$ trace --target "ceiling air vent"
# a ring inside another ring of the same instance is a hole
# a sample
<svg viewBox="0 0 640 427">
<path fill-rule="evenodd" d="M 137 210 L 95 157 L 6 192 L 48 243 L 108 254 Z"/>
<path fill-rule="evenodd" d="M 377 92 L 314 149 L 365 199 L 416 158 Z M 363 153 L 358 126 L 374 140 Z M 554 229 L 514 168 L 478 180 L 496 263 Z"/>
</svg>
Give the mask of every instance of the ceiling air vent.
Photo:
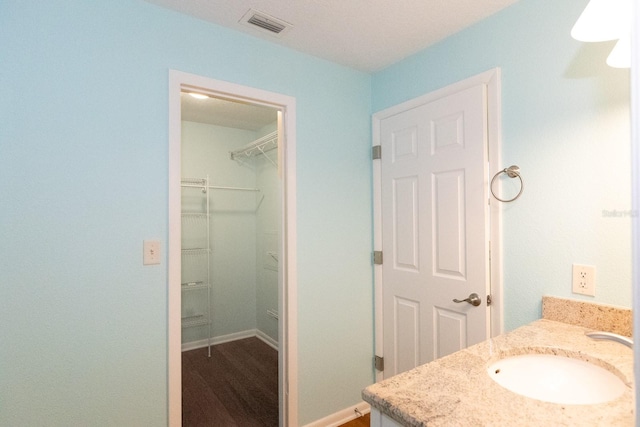
<svg viewBox="0 0 640 427">
<path fill-rule="evenodd" d="M 292 26 L 292 25 L 284 21 L 264 13 L 251 9 L 242 17 L 242 19 L 238 22 L 269 32 L 270 34 L 280 36 L 288 31 Z"/>
</svg>

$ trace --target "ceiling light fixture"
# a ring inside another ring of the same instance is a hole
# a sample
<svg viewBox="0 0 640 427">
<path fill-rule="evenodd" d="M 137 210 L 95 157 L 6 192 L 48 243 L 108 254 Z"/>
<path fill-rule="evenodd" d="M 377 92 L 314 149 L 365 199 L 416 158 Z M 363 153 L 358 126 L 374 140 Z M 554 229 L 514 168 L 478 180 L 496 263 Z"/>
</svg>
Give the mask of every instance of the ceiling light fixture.
<svg viewBox="0 0 640 427">
<path fill-rule="evenodd" d="M 616 44 L 607 59 L 607 64 L 612 67 L 617 68 L 630 68 L 631 64 L 631 39 L 629 33 L 618 40 Z"/>
<path fill-rule="evenodd" d="M 591 42 L 598 42 L 614 40 L 619 40 L 607 59 L 607 65 L 618 68 L 629 68 L 631 51 L 630 49 L 631 11 L 632 4 L 631 0 L 590 0 L 584 10 L 571 30 L 571 36 L 578 41 Z"/>
<path fill-rule="evenodd" d="M 190 92 L 189 91 L 189 95 L 193 97 L 193 98 L 200 99 L 208 99 L 209 97 L 209 96 L 202 94 Z"/>
</svg>

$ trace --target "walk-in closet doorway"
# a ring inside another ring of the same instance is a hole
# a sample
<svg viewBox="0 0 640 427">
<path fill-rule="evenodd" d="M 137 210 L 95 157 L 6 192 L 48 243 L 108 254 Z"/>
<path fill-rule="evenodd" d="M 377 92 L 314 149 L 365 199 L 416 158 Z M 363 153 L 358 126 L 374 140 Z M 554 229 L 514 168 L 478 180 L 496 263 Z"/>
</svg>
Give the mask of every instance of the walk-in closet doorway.
<svg viewBox="0 0 640 427">
<path fill-rule="evenodd" d="M 295 376 L 295 245 L 295 100 L 290 97 L 173 71 L 170 75 L 170 93 L 169 242 L 168 247 L 169 293 L 169 425 L 194 424 L 194 408 L 212 405 L 219 409 L 206 408 L 202 416 L 219 423 L 236 416 L 282 426 L 297 425 L 297 382 Z M 222 374 L 230 376 L 237 367 L 238 377 L 224 379 Z M 254 407 L 260 402 L 268 402 L 263 409 Z M 243 415 L 242 408 L 250 410 Z"/>
</svg>

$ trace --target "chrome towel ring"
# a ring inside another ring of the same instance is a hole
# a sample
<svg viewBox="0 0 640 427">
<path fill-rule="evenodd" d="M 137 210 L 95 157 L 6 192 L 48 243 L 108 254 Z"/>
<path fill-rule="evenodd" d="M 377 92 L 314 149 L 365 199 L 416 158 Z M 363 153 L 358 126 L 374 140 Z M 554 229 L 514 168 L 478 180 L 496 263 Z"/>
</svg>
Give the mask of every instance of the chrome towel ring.
<svg viewBox="0 0 640 427">
<path fill-rule="evenodd" d="M 495 174 L 491 181 L 490 185 L 490 189 L 493 196 L 498 200 L 502 202 L 512 202 L 519 198 L 522 193 L 524 188 L 524 184 L 521 176 L 519 172 L 519 168 L 516 164 L 502 170 Z M 520 181 L 521 187 L 519 191 L 516 196 L 511 199 L 506 200 L 500 198 L 495 194 L 493 190 L 493 186 L 494 182 L 498 176 L 503 173 L 507 174 L 508 177 L 513 178 L 518 178 Z"/>
</svg>

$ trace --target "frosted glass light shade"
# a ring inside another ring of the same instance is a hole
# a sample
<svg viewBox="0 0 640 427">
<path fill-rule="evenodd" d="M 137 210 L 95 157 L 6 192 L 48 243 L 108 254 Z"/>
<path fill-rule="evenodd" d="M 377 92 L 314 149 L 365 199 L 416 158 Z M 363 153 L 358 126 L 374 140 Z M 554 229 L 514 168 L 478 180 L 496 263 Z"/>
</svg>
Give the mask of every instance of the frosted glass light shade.
<svg viewBox="0 0 640 427">
<path fill-rule="evenodd" d="M 631 38 L 629 34 L 620 38 L 612 50 L 608 57 L 606 62 L 610 67 L 619 68 L 630 68 L 631 58 Z"/>
<path fill-rule="evenodd" d="M 208 96 L 203 94 L 195 93 L 190 92 L 189 95 L 194 98 L 197 99 L 206 99 L 210 97 Z"/>
<path fill-rule="evenodd" d="M 571 36 L 577 40 L 587 42 L 598 42 L 618 39 L 626 35 L 629 31 L 630 27 L 631 7 L 632 5 L 631 0 L 590 0 L 571 31 Z"/>
</svg>

